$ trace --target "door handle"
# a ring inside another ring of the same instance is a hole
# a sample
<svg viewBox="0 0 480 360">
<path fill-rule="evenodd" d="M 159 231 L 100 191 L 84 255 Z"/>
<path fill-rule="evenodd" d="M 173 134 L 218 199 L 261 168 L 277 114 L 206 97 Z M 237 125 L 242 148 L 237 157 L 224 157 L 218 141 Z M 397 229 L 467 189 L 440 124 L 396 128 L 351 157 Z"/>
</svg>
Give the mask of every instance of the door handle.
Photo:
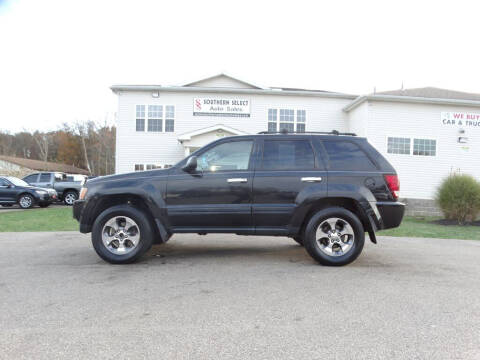
<svg viewBox="0 0 480 360">
<path fill-rule="evenodd" d="M 302 177 L 301 180 L 303 182 L 321 182 L 322 180 L 322 178 L 320 177 Z"/>
<path fill-rule="evenodd" d="M 246 178 L 231 178 L 226 180 L 228 181 L 226 182 L 231 183 L 247 183 L 248 179 Z"/>
</svg>

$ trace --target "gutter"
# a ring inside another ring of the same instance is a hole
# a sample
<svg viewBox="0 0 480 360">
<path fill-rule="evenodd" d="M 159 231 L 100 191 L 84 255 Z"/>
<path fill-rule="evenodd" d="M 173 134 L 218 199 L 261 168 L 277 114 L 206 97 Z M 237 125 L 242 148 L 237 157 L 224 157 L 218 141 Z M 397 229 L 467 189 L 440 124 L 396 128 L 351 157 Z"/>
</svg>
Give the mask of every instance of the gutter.
<svg viewBox="0 0 480 360">
<path fill-rule="evenodd" d="M 366 101 L 379 101 L 390 102 L 411 103 L 434 104 L 446 105 L 463 106 L 467 106 L 480 107 L 480 101 L 470 100 L 453 99 L 433 98 L 414 97 L 408 96 L 382 95 L 366 95 L 364 96 L 359 96 L 353 101 L 342 109 L 344 112 L 348 112 L 354 109 Z"/>
<path fill-rule="evenodd" d="M 114 85 L 109 88 L 115 93 L 118 93 L 122 91 L 145 91 L 168 92 L 197 92 L 212 93 L 245 94 L 266 95 L 301 96 L 323 97 L 328 98 L 339 98 L 352 100 L 358 97 L 356 95 L 337 93 L 321 92 L 304 90 L 300 91 L 261 89 L 249 89 L 227 88 L 216 88 L 194 87 L 171 86 L 165 87 L 158 85 Z"/>
</svg>

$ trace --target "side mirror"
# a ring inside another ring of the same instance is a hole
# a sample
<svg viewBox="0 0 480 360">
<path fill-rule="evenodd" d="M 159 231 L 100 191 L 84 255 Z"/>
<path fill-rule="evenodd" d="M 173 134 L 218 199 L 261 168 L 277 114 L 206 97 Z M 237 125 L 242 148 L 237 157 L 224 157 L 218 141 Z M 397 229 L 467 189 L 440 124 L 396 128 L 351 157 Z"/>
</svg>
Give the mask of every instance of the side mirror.
<svg viewBox="0 0 480 360">
<path fill-rule="evenodd" d="M 196 170 L 197 166 L 197 157 L 195 156 L 191 156 L 187 161 L 185 165 L 182 168 L 183 171 L 190 173 Z"/>
</svg>

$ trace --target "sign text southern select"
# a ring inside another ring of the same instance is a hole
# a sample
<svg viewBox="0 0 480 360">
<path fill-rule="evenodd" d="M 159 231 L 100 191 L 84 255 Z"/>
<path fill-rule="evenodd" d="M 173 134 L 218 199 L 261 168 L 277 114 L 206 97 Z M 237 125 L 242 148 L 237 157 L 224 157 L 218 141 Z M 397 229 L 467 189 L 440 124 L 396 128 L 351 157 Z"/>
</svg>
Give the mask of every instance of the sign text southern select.
<svg viewBox="0 0 480 360">
<path fill-rule="evenodd" d="M 250 104 L 249 100 L 243 99 L 226 99 L 204 98 L 194 98 L 193 105 L 193 115 L 208 116 L 218 116 L 241 117 L 250 117 Z"/>
</svg>

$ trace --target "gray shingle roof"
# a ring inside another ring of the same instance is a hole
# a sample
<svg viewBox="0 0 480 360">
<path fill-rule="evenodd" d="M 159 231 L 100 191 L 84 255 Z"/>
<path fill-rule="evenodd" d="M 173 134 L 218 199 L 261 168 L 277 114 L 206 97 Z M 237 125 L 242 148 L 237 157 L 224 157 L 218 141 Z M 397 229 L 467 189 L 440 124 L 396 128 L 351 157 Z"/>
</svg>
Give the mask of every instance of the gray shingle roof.
<svg viewBox="0 0 480 360">
<path fill-rule="evenodd" d="M 382 95 L 403 96 L 416 97 L 427 98 L 446 99 L 467 100 L 480 101 L 480 94 L 470 93 L 451 90 L 433 87 L 426 87 L 422 88 L 402 89 L 397 90 L 378 92 L 374 95 Z"/>
</svg>

